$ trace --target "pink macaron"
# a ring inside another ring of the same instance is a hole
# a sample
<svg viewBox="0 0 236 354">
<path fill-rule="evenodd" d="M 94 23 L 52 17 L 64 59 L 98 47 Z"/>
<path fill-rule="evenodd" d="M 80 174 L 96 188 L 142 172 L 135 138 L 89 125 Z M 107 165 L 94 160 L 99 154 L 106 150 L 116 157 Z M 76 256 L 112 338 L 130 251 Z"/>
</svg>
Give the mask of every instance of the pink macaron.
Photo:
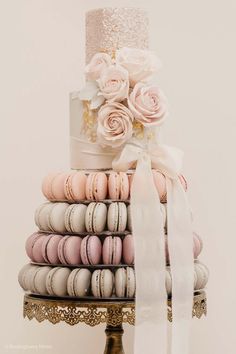
<svg viewBox="0 0 236 354">
<path fill-rule="evenodd" d="M 123 257 L 124 263 L 130 265 L 134 264 L 134 244 L 133 235 L 129 234 L 130 235 L 126 235 L 123 241 Z"/>
<path fill-rule="evenodd" d="M 88 176 L 86 183 L 86 198 L 89 200 L 93 200 L 100 201 L 106 199 L 107 195 L 108 183 L 106 174 L 103 172 L 96 172 L 94 173 L 90 173 Z"/>
<path fill-rule="evenodd" d="M 108 184 L 109 198 L 112 199 L 119 200 L 117 199 L 123 200 L 127 200 L 129 196 L 129 180 L 128 175 L 124 172 L 111 172 L 109 175 L 108 180 Z"/>
<path fill-rule="evenodd" d="M 36 232 L 34 233 L 28 237 L 25 244 L 25 248 L 27 256 L 33 261 L 35 261 L 33 254 L 33 249 L 35 242 L 41 237 L 46 235 L 44 233 Z"/>
<path fill-rule="evenodd" d="M 67 177 L 64 182 L 64 192 L 67 200 L 72 202 L 85 200 L 86 197 L 85 192 L 87 177 L 82 171 L 75 171 L 68 174 Z"/>
<path fill-rule="evenodd" d="M 60 241 L 58 245 L 58 256 L 62 264 L 77 265 L 81 264 L 81 246 L 82 238 L 77 236 L 74 236 L 68 235 L 63 237 Z"/>
<path fill-rule="evenodd" d="M 87 265 L 90 264 L 94 265 L 99 264 L 101 260 L 102 250 L 102 244 L 100 239 L 96 236 L 89 236 L 89 235 L 84 238 L 83 239 L 81 243 L 81 257 L 82 263 Z"/>
<path fill-rule="evenodd" d="M 46 240 L 48 236 L 47 234 L 42 234 L 40 238 L 39 236 L 35 241 L 32 247 L 32 260 L 35 262 L 40 263 L 45 263 L 42 251 L 42 246 L 44 242 L 45 238 Z"/>
<path fill-rule="evenodd" d="M 46 239 L 45 237 L 42 243 L 42 254 L 45 262 L 48 263 L 52 264 L 56 264 L 60 263 L 60 258 L 59 260 L 57 249 L 58 249 L 58 245 L 60 241 L 63 237 L 62 235 L 53 234 L 49 234 Z"/>
<path fill-rule="evenodd" d="M 116 237 L 108 236 L 110 237 L 106 237 L 103 244 L 102 255 L 103 253 L 103 263 L 106 264 L 112 264 L 116 265 L 120 264 L 121 259 L 122 255 L 122 242 L 120 237 Z"/>
<path fill-rule="evenodd" d="M 58 174 L 58 173 L 53 172 L 55 173 L 51 173 L 45 176 L 42 183 L 42 191 L 44 195 L 49 201 L 53 201 L 54 200 L 54 196 L 52 192 L 52 182 L 54 179 Z"/>
</svg>

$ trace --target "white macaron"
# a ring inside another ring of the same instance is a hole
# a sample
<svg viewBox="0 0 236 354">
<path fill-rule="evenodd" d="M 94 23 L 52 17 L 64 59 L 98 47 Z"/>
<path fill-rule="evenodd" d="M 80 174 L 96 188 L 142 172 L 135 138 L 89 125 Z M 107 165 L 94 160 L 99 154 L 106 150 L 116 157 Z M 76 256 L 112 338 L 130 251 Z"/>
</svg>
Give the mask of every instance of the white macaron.
<svg viewBox="0 0 236 354">
<path fill-rule="evenodd" d="M 93 272 L 92 277 L 91 283 L 92 293 L 94 297 L 98 297 L 100 298 L 107 297 L 111 297 L 113 292 L 114 278 L 114 276 L 110 269 L 98 269 Z"/>
<path fill-rule="evenodd" d="M 35 212 L 35 224 L 38 226 L 39 230 L 46 231 L 50 231 L 49 218 L 50 213 L 55 203 L 47 202 L 38 207 Z"/>
<path fill-rule="evenodd" d="M 51 269 L 47 275 L 46 280 L 46 287 L 47 291 L 50 295 L 61 296 L 66 296 L 67 294 L 67 281 L 71 271 L 69 268 L 65 267 L 56 267 Z"/>
<path fill-rule="evenodd" d="M 91 282 L 91 273 L 88 269 L 84 268 L 75 268 L 77 269 L 73 269 L 73 270 L 70 274 L 67 281 L 67 291 L 70 296 L 74 296 L 81 297 L 88 296 L 90 292 Z"/>
<path fill-rule="evenodd" d="M 51 231 L 55 232 L 64 233 L 66 232 L 65 223 L 65 215 L 66 211 L 70 204 L 62 202 L 60 203 L 55 203 L 50 211 L 49 216 L 49 226 Z"/>
<path fill-rule="evenodd" d="M 116 271 L 115 276 L 115 288 L 116 296 L 119 297 L 126 297 L 130 298 L 134 297 L 135 291 L 135 276 L 133 268 L 129 267 L 125 268 L 120 268 Z"/>
<path fill-rule="evenodd" d="M 85 232 L 85 218 L 87 207 L 86 205 L 82 204 L 71 204 L 67 209 L 65 213 L 65 226 L 67 231 L 69 232 L 76 233 L 80 233 Z"/>
<path fill-rule="evenodd" d="M 125 203 L 121 202 L 114 202 L 109 205 L 107 218 L 107 222 L 108 230 L 112 232 L 123 232 L 126 230 L 127 222 L 127 208 Z"/>
<path fill-rule="evenodd" d="M 105 204 L 100 202 L 96 203 L 97 202 L 91 202 L 88 206 L 86 211 L 85 220 L 85 225 L 87 232 L 92 232 L 99 233 L 105 230 L 106 225 L 107 213 L 107 208 Z"/>
<path fill-rule="evenodd" d="M 28 277 L 28 273 L 31 272 L 39 266 L 33 265 L 29 263 L 29 264 L 24 265 L 21 269 L 18 275 L 18 281 L 20 285 L 24 291 L 29 291 L 30 289 L 30 287 Z"/>
</svg>

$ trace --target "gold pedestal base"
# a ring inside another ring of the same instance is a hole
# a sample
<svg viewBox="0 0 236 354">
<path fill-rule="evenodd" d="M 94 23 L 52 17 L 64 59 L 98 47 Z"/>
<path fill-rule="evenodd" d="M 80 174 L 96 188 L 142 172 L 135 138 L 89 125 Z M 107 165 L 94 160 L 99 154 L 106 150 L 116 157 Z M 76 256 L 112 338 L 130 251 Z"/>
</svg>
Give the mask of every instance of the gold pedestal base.
<svg viewBox="0 0 236 354">
<path fill-rule="evenodd" d="M 124 351 L 123 347 L 122 338 L 124 331 L 122 325 L 122 324 L 115 327 L 113 326 L 107 325 L 105 332 L 107 337 L 106 341 L 106 345 L 105 349 L 104 354 L 125 354 Z"/>
<path fill-rule="evenodd" d="M 124 331 L 122 325 L 123 323 L 127 323 L 131 325 L 135 325 L 135 305 L 133 301 L 126 302 L 121 300 L 119 301 L 109 301 L 83 300 L 74 298 L 60 298 L 27 294 L 24 298 L 24 316 L 31 320 L 34 318 L 39 322 L 47 320 L 54 324 L 61 322 L 65 322 L 70 325 L 74 325 L 80 323 L 84 323 L 92 327 L 102 323 L 106 323 L 106 345 L 104 354 L 124 354 L 122 339 Z M 206 296 L 204 290 L 195 294 L 193 300 L 193 317 L 201 318 L 201 316 L 207 313 Z M 172 315 L 171 300 L 168 300 L 167 313 L 169 321 L 172 321 Z"/>
</svg>

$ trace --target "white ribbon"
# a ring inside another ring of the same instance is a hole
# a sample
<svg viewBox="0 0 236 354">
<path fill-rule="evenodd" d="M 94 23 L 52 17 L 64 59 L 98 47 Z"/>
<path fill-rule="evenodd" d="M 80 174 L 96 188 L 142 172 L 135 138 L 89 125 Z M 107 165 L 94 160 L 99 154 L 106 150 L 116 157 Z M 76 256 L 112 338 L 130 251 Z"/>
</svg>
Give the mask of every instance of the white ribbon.
<svg viewBox="0 0 236 354">
<path fill-rule="evenodd" d="M 167 354 L 167 304 L 165 284 L 165 269 L 166 265 L 164 245 L 164 231 L 160 208 L 160 200 L 153 181 L 151 168 L 157 169 L 167 177 L 167 197 L 168 241 L 172 280 L 172 302 L 173 320 L 171 350 L 171 354 L 188 354 L 189 331 L 192 314 L 194 272 L 193 271 L 193 243 L 190 211 L 185 192 L 178 177 L 181 172 L 183 153 L 178 149 L 164 145 L 142 145 L 136 142 L 127 143 L 124 148 L 113 161 L 112 166 L 115 171 L 126 171 L 136 165 L 136 169 L 131 190 L 131 214 L 135 248 L 136 296 L 136 315 L 134 349 L 134 354 L 153 354 L 157 352 L 161 354 Z M 158 349 L 153 347 L 153 343 L 158 343 Z"/>
</svg>

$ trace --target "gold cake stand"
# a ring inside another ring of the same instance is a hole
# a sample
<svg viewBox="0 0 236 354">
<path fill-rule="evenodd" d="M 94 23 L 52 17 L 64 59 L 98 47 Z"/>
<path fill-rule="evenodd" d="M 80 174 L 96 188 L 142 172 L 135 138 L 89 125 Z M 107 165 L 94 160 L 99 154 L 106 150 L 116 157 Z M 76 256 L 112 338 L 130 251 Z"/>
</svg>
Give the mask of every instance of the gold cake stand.
<svg viewBox="0 0 236 354">
<path fill-rule="evenodd" d="M 54 324 L 61 322 L 64 322 L 70 325 L 75 325 L 79 323 L 84 323 L 92 327 L 106 322 L 106 327 L 105 331 L 106 335 L 106 345 L 104 354 L 124 354 L 124 351 L 122 342 L 123 328 L 122 324 L 127 323 L 131 325 L 135 325 L 135 306 L 134 301 L 120 301 L 100 300 L 96 301 L 90 299 L 81 300 L 70 298 L 59 298 L 46 296 L 42 296 L 30 294 L 25 294 L 24 299 L 23 316 L 31 320 L 34 318 L 39 322 L 47 320 Z M 200 318 L 207 313 L 207 305 L 206 294 L 204 291 L 200 291 L 194 294 L 193 303 L 193 317 Z M 171 298 L 168 302 L 167 312 L 168 320 L 172 322 Z"/>
</svg>

